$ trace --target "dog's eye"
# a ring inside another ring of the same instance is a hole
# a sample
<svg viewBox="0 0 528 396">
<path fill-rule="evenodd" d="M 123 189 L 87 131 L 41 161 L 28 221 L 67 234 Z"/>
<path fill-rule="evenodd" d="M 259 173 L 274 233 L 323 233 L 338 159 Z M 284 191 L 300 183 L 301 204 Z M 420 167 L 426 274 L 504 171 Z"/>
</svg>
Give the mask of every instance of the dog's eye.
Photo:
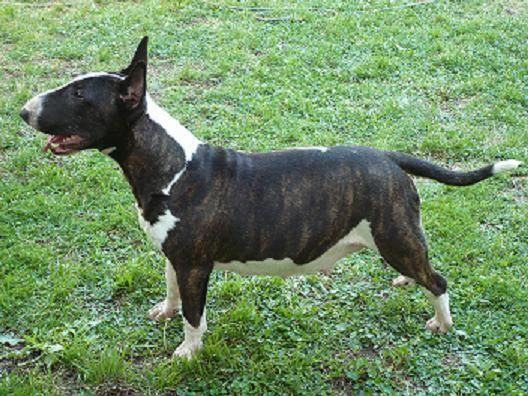
<svg viewBox="0 0 528 396">
<path fill-rule="evenodd" d="M 78 89 L 75 89 L 74 93 L 75 97 L 80 98 L 82 99 L 83 97 L 82 90 L 80 88 L 76 88 Z"/>
</svg>

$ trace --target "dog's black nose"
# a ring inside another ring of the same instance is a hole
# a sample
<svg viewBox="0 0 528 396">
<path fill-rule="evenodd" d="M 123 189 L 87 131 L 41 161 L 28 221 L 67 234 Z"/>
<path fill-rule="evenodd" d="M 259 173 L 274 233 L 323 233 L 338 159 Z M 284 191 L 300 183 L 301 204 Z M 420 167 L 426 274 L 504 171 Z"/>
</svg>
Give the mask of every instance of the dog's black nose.
<svg viewBox="0 0 528 396">
<path fill-rule="evenodd" d="M 27 123 L 29 120 L 29 111 L 25 108 L 23 108 L 20 113 L 21 118 Z"/>
</svg>

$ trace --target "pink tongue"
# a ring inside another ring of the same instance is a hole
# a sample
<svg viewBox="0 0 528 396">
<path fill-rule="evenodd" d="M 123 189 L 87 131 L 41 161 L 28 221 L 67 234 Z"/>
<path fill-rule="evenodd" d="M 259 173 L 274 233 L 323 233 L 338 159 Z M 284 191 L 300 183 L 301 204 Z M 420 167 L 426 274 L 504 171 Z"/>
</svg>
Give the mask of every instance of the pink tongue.
<svg viewBox="0 0 528 396">
<path fill-rule="evenodd" d="M 51 145 L 53 138 L 53 136 L 49 136 L 47 141 L 45 145 L 42 150 L 43 152 L 47 152 L 49 149 Z"/>
<path fill-rule="evenodd" d="M 51 135 L 53 136 L 49 136 L 47 141 L 45 145 L 42 150 L 44 151 L 42 152 L 46 152 L 49 150 L 52 143 L 59 143 L 64 140 L 67 136 L 62 136 L 54 135 L 56 136 Z"/>
</svg>

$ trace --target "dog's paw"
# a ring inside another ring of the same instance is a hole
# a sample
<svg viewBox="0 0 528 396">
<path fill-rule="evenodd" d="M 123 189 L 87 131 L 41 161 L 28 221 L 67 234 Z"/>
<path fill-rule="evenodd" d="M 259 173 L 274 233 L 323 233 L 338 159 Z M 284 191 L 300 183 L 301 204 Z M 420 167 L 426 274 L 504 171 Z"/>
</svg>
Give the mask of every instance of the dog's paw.
<svg viewBox="0 0 528 396">
<path fill-rule="evenodd" d="M 401 275 L 392 280 L 392 286 L 397 287 L 401 287 L 413 285 L 415 284 L 415 280 L 411 278 L 407 277 L 403 275 Z"/>
<path fill-rule="evenodd" d="M 447 322 L 443 322 L 437 319 L 436 315 L 435 317 L 434 317 L 427 321 L 426 326 L 427 328 L 433 332 L 438 333 L 447 333 L 452 325 L 451 321 Z"/>
<path fill-rule="evenodd" d="M 173 317 L 176 314 L 180 307 L 180 304 L 171 303 L 167 300 L 163 300 L 157 304 L 149 311 L 148 316 L 151 320 L 159 321 Z"/>
<path fill-rule="evenodd" d="M 202 341 L 198 342 L 183 341 L 174 352 L 172 356 L 174 358 L 184 358 L 190 361 L 195 354 L 195 353 L 201 349 L 203 345 Z"/>
</svg>

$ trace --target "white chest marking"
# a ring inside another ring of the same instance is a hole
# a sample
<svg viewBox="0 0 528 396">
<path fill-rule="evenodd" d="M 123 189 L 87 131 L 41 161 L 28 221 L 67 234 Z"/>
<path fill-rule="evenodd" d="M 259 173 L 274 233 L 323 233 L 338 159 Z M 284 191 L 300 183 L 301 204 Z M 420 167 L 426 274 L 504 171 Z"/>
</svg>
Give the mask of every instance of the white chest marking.
<svg viewBox="0 0 528 396">
<path fill-rule="evenodd" d="M 141 209 L 138 208 L 138 216 L 139 222 L 141 226 L 157 248 L 161 250 L 163 244 L 170 230 L 172 230 L 180 219 L 172 215 L 172 213 L 167 209 L 164 214 L 160 215 L 155 223 L 151 223 L 144 219 Z"/>
<path fill-rule="evenodd" d="M 309 274 L 331 269 L 336 262 L 347 255 L 364 247 L 368 247 L 377 251 L 371 231 L 369 221 L 363 220 L 344 237 L 320 256 L 312 262 L 300 265 L 294 263 L 290 258 L 286 258 L 279 260 L 269 258 L 262 261 L 254 261 L 244 262 L 234 261 L 227 263 L 215 263 L 214 269 L 236 272 L 243 275 L 275 275 L 284 277 L 301 274 Z"/>
<path fill-rule="evenodd" d="M 164 194 L 169 195 L 171 188 L 179 179 L 186 169 L 187 163 L 191 161 L 198 147 L 202 143 L 195 136 L 164 110 L 157 105 L 147 93 L 146 99 L 147 107 L 147 114 L 150 119 L 162 127 L 170 137 L 174 139 L 183 150 L 185 155 L 185 163 L 182 169 L 176 173 L 172 180 L 169 183 L 162 191 Z"/>
<path fill-rule="evenodd" d="M 147 108 L 146 113 L 151 120 L 161 126 L 168 135 L 177 142 L 179 146 L 183 149 L 185 157 L 185 163 L 181 170 L 177 172 L 169 184 L 161 191 L 168 196 L 172 187 L 186 170 L 188 162 L 192 160 L 193 156 L 201 142 L 176 120 L 154 102 L 148 93 L 146 99 Z M 138 209 L 139 222 L 156 247 L 161 250 L 163 244 L 167 237 L 170 230 L 172 230 L 180 219 L 176 217 L 167 209 L 164 214 L 159 216 L 156 222 L 152 224 L 144 219 L 141 210 Z"/>
</svg>

